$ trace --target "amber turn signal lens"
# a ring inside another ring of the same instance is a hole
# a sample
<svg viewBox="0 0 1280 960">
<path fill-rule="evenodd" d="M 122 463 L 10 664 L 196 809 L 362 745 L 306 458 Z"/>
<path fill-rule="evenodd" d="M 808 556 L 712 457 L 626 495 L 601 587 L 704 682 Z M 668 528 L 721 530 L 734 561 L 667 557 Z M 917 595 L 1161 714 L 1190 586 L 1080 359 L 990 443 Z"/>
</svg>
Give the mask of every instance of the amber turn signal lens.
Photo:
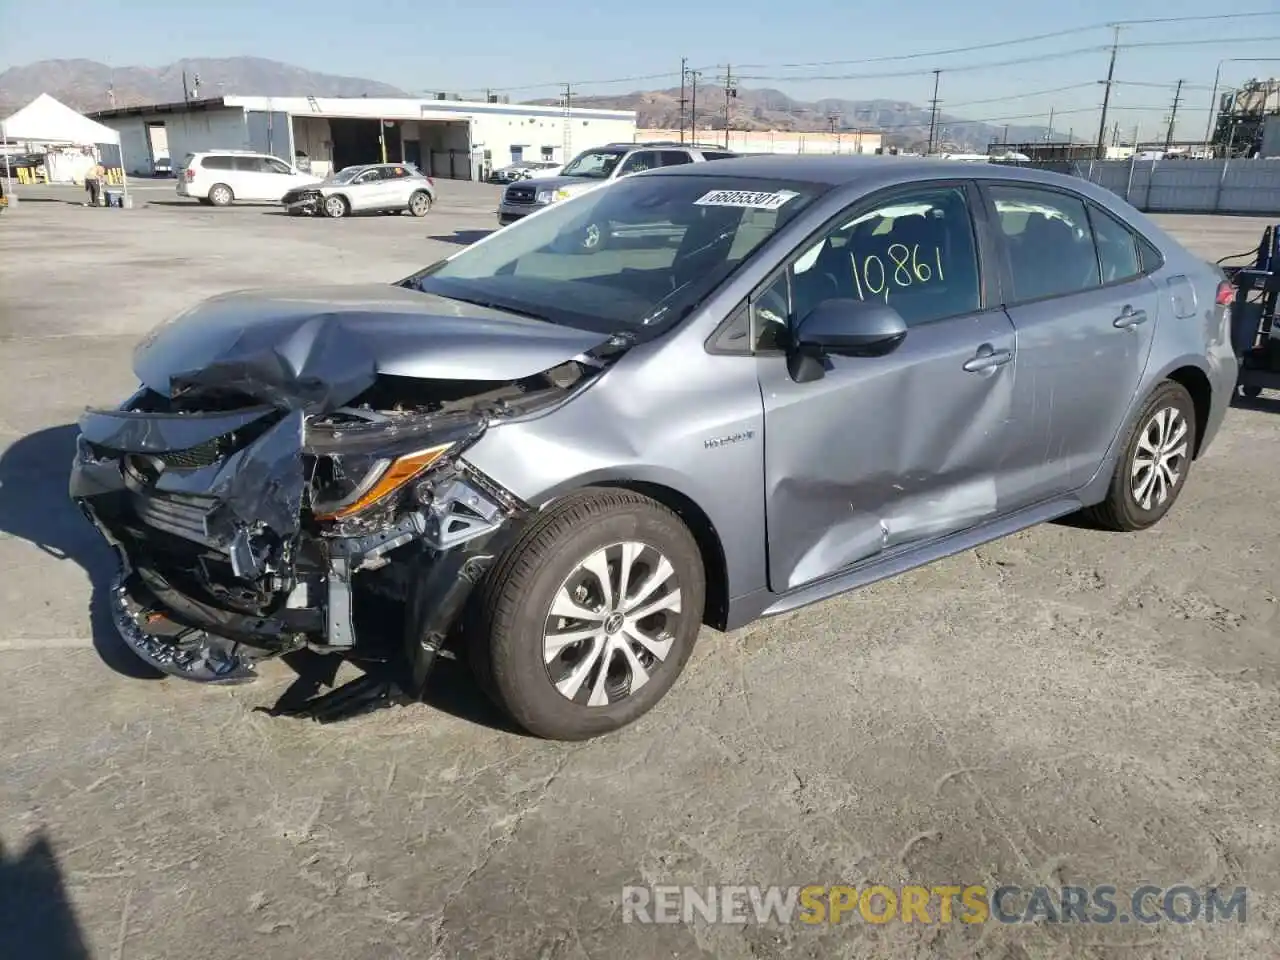
<svg viewBox="0 0 1280 960">
<path fill-rule="evenodd" d="M 398 458 L 387 468 L 379 479 L 366 492 L 353 502 L 333 512 L 317 515 L 317 519 L 327 521 L 346 519 L 366 509 L 391 494 L 430 467 L 453 445 L 444 444 Z"/>
</svg>

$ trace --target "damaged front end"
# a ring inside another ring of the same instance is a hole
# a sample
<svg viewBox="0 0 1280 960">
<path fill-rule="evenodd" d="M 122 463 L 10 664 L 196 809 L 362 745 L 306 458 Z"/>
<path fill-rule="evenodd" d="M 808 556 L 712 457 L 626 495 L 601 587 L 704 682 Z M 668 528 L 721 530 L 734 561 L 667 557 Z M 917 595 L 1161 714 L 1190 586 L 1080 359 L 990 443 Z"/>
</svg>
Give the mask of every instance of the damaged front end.
<svg viewBox="0 0 1280 960">
<path fill-rule="evenodd" d="M 415 698 L 475 584 L 518 531 L 530 508 L 466 462 L 466 449 L 495 424 L 559 404 L 600 368 L 575 359 L 531 377 L 494 384 L 381 375 L 346 403 L 289 404 L 280 389 L 246 390 L 249 378 L 226 377 L 235 387 L 216 386 L 210 376 L 176 384 L 168 394 L 144 387 L 118 410 L 88 410 L 82 418 L 69 492 L 120 556 L 120 573 L 110 595 L 112 617 L 124 641 L 144 660 L 165 673 L 200 682 L 233 683 L 253 679 L 258 661 L 303 649 L 382 661 L 406 650 Z"/>
</svg>

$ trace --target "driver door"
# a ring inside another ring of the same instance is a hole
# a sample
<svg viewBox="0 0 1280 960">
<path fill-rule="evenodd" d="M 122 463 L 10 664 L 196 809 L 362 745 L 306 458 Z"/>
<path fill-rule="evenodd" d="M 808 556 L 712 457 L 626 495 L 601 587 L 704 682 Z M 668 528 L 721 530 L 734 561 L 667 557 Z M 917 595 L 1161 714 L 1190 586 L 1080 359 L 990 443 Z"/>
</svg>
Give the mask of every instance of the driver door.
<svg viewBox="0 0 1280 960">
<path fill-rule="evenodd" d="M 375 167 L 360 174 L 352 182 L 351 188 L 347 193 L 352 211 L 370 211 L 378 208 L 381 202 L 382 194 L 385 188 L 382 181 L 382 170 Z"/>
<path fill-rule="evenodd" d="M 811 237 L 779 274 L 752 298 L 752 321 L 765 414 L 765 475 L 770 589 L 780 594 L 854 566 L 990 520 L 1001 512 L 1001 467 L 1007 446 L 1015 361 L 1014 329 L 997 296 L 983 297 L 983 264 L 972 211 L 982 209 L 971 186 L 956 182 L 921 185 L 875 196 L 852 206 L 817 236 Z M 819 302 L 829 299 L 881 299 L 900 313 L 910 329 L 900 346 L 878 357 L 826 357 L 822 378 L 802 384 L 792 380 L 783 348 L 796 324 Z"/>
</svg>

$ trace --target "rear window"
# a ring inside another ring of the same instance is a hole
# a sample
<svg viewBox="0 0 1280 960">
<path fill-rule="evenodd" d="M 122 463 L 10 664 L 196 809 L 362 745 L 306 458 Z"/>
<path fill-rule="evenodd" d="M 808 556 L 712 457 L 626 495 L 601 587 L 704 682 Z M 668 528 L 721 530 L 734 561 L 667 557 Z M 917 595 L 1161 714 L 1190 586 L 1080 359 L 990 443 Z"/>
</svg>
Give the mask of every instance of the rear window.
<svg viewBox="0 0 1280 960">
<path fill-rule="evenodd" d="M 735 154 L 730 152 L 702 151 L 702 154 L 705 160 L 709 161 L 723 159 L 733 158 Z"/>
<path fill-rule="evenodd" d="M 231 157 L 223 155 L 210 155 L 203 158 L 200 165 L 205 169 L 224 170 L 231 170 L 233 167 Z"/>
</svg>

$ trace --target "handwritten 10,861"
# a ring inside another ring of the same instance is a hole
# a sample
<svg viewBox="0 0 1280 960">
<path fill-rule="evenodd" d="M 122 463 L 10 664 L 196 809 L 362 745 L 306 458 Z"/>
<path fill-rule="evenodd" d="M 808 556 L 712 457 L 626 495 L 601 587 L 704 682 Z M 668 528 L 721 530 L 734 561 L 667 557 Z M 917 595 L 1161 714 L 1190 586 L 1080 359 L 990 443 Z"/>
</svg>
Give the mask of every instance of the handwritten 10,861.
<svg viewBox="0 0 1280 960">
<path fill-rule="evenodd" d="M 859 299 L 866 300 L 868 296 L 877 297 L 882 296 L 888 302 L 890 291 L 895 288 L 903 289 L 945 279 L 941 259 L 941 249 L 935 245 L 931 251 L 925 250 L 925 259 L 921 259 L 920 244 L 909 247 L 901 243 L 893 243 L 885 251 L 889 264 L 879 254 L 870 254 L 860 260 L 855 254 L 850 254 L 852 270 Z"/>
</svg>

